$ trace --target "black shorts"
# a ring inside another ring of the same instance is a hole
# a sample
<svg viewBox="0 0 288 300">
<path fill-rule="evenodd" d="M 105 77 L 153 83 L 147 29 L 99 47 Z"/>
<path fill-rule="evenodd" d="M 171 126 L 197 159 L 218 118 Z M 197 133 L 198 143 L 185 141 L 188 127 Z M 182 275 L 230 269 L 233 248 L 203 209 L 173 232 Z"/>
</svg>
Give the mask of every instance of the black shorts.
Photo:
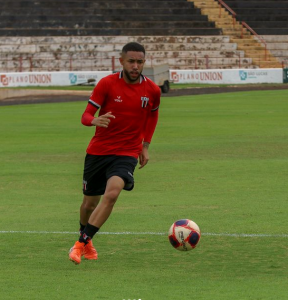
<svg viewBox="0 0 288 300">
<path fill-rule="evenodd" d="M 105 191 L 107 182 L 108 179 L 113 176 L 119 176 L 124 180 L 125 184 L 124 189 L 129 191 L 133 189 L 134 185 L 134 179 L 133 174 L 138 161 L 136 158 L 128 156 L 104 155 L 105 156 L 97 155 L 93 155 L 87 154 L 85 158 L 84 170 L 83 177 L 83 194 L 89 196 L 103 195 Z"/>
</svg>

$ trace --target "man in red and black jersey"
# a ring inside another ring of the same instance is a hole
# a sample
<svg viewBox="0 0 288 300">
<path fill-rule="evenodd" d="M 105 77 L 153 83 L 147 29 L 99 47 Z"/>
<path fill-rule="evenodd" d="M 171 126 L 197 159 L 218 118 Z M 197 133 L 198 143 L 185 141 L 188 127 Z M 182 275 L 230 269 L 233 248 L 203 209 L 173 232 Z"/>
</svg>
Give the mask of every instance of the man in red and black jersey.
<svg viewBox="0 0 288 300">
<path fill-rule="evenodd" d="M 133 172 L 139 160 L 139 168 L 143 168 L 149 160 L 148 150 L 158 119 L 158 110 L 160 102 L 160 88 L 148 78 L 142 75 L 145 59 L 145 50 L 143 46 L 135 42 L 124 45 L 119 61 L 124 69 L 120 72 L 110 75 L 100 80 L 94 89 L 81 119 L 83 125 L 96 127 L 95 133 L 88 146 L 84 165 L 83 184 L 83 202 L 80 208 L 80 238 L 70 250 L 69 255 L 70 260 L 77 264 L 81 262 L 82 255 L 87 259 L 97 259 L 98 255 L 92 243 L 92 238 L 109 217 L 122 189 L 127 190 L 132 190 L 134 186 Z M 99 109 L 99 115 L 94 116 Z"/>
</svg>

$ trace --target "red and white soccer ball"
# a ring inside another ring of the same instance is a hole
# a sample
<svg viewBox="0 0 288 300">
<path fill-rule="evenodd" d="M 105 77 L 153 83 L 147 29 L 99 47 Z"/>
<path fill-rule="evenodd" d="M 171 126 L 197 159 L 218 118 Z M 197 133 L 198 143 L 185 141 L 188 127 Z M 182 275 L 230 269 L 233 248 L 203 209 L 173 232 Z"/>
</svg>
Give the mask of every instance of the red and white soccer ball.
<svg viewBox="0 0 288 300">
<path fill-rule="evenodd" d="M 201 234 L 199 227 L 196 223 L 188 219 L 182 219 L 177 221 L 172 224 L 169 230 L 169 240 L 172 246 L 176 249 L 180 251 L 188 251 L 194 249 L 200 240 Z"/>
</svg>

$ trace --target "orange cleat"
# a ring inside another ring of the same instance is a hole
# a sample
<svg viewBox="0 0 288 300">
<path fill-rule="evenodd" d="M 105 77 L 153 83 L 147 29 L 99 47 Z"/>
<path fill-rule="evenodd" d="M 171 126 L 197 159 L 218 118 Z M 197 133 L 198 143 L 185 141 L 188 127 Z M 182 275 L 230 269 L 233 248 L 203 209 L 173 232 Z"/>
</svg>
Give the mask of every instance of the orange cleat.
<svg viewBox="0 0 288 300">
<path fill-rule="evenodd" d="M 83 249 L 82 255 L 84 255 L 84 258 L 88 260 L 97 260 L 98 256 L 97 252 L 93 245 L 91 238 L 88 242 L 89 243 L 85 245 Z"/>
<path fill-rule="evenodd" d="M 85 244 L 78 241 L 77 241 L 71 249 L 70 248 L 69 255 L 69 259 L 76 264 L 80 264 L 81 262 L 81 257 L 84 250 L 84 248 Z"/>
</svg>

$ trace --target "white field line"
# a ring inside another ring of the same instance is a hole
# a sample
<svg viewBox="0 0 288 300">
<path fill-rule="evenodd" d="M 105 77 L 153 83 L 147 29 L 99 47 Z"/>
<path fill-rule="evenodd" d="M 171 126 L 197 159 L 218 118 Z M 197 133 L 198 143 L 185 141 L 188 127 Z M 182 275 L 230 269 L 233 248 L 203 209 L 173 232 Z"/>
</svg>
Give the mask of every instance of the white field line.
<svg viewBox="0 0 288 300">
<path fill-rule="evenodd" d="M 253 234 L 223 233 L 203 233 L 200 235 L 205 236 L 209 236 L 230 237 L 250 237 L 269 238 L 269 237 L 276 238 L 288 238 L 288 234 Z M 78 232 L 56 231 L 0 231 L 0 234 L 11 234 L 15 233 L 22 234 L 58 234 L 69 235 L 69 234 L 73 235 L 78 234 Z M 100 232 L 97 234 L 108 235 L 168 235 L 168 233 L 154 232 Z"/>
</svg>

